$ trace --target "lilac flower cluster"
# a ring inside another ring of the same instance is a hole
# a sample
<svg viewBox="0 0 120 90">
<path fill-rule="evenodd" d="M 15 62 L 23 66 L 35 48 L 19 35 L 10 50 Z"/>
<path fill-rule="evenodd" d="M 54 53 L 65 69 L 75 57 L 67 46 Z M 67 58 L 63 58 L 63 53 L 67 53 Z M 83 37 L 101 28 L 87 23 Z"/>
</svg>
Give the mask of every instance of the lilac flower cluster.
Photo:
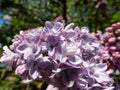
<svg viewBox="0 0 120 90">
<path fill-rule="evenodd" d="M 61 90 L 113 90 L 113 85 L 114 81 L 113 80 L 109 75 L 111 72 L 108 68 L 106 63 L 103 63 L 103 59 L 105 58 L 101 53 L 103 50 L 103 48 L 97 39 L 97 38 L 90 34 L 88 28 L 84 27 L 81 28 L 77 27 L 73 28 L 74 24 L 72 23 L 65 26 L 65 24 L 60 22 L 51 22 L 48 21 L 45 23 L 45 27 L 41 27 L 34 29 L 26 31 L 21 31 L 20 34 L 16 35 L 12 41 L 14 43 L 9 47 L 5 46 L 3 47 L 4 51 L 3 55 L 0 60 L 2 63 L 6 64 L 9 69 L 15 68 L 15 73 L 20 76 L 22 77 L 22 82 L 27 83 L 34 80 L 42 80 L 53 86 L 58 88 Z"/>
<path fill-rule="evenodd" d="M 102 41 L 104 45 L 107 49 L 110 55 L 109 59 L 111 63 L 111 66 L 112 64 L 115 68 L 116 69 L 120 69 L 120 22 L 113 24 L 105 29 L 105 34 L 104 32 Z"/>
</svg>

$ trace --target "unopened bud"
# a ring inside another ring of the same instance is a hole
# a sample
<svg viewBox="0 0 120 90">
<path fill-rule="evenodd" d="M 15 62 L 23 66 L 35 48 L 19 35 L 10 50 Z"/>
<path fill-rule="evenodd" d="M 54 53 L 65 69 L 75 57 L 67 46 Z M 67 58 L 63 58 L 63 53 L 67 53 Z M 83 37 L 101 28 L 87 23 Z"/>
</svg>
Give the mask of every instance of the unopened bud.
<svg viewBox="0 0 120 90">
<path fill-rule="evenodd" d="M 114 27 L 109 27 L 104 30 L 107 32 L 112 32 L 113 28 Z"/>
<path fill-rule="evenodd" d="M 111 37 L 108 41 L 110 44 L 114 44 L 116 42 L 116 38 L 115 37 Z"/>
<path fill-rule="evenodd" d="M 110 52 L 114 52 L 116 49 L 116 47 L 114 46 L 112 46 L 109 48 Z"/>
<path fill-rule="evenodd" d="M 115 58 L 120 58 L 120 53 L 119 52 L 115 52 L 111 55 Z"/>
<path fill-rule="evenodd" d="M 115 32 L 116 35 L 120 35 L 120 29 L 117 29 Z"/>
</svg>

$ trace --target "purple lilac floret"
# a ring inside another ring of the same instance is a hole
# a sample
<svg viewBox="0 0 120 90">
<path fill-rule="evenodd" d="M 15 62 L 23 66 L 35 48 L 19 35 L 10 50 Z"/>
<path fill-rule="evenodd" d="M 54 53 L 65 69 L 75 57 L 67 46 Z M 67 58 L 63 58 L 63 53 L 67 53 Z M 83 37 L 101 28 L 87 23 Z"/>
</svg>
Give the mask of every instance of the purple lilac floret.
<svg viewBox="0 0 120 90">
<path fill-rule="evenodd" d="M 113 90 L 113 83 L 114 83 L 113 79 L 109 75 L 111 72 L 108 68 L 107 64 L 103 63 L 103 59 L 106 57 L 101 54 L 103 52 L 103 48 L 99 42 L 97 38 L 90 34 L 88 28 L 84 27 L 81 28 L 77 27 L 73 28 L 74 24 L 72 23 L 65 26 L 65 23 L 59 22 L 52 22 L 48 21 L 45 23 L 45 27 L 41 27 L 26 31 L 20 31 L 20 34 L 16 35 L 12 41 L 13 42 L 11 46 L 9 47 L 5 46 L 3 47 L 4 51 L 3 55 L 0 60 L 3 63 L 7 65 L 9 69 L 15 68 L 15 73 L 20 76 L 22 77 L 22 82 L 26 83 L 35 80 L 42 80 L 46 82 L 51 85 L 51 87 L 59 88 L 61 90 L 109 90 Z"/>
</svg>

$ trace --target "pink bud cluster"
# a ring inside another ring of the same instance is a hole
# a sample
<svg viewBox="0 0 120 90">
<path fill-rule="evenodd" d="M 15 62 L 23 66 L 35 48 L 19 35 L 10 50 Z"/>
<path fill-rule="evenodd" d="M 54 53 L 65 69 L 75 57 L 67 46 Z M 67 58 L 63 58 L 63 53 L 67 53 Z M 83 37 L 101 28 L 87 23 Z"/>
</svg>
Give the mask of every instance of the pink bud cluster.
<svg viewBox="0 0 120 90">
<path fill-rule="evenodd" d="M 118 23 L 115 23 L 105 29 L 105 33 L 101 34 L 103 33 L 99 32 L 96 34 L 95 35 L 100 41 L 101 39 L 101 44 L 103 44 L 106 48 L 107 52 L 108 50 L 109 56 L 109 61 L 111 64 L 112 65 L 113 65 L 115 69 L 120 69 L 120 22 L 116 22 Z"/>
</svg>

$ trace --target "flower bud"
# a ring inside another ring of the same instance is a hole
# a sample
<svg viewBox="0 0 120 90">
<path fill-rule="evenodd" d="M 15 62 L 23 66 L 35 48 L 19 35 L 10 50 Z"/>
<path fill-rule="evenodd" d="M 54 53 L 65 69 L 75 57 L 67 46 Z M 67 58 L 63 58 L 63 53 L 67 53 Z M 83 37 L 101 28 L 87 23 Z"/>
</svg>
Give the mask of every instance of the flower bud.
<svg viewBox="0 0 120 90">
<path fill-rule="evenodd" d="M 109 27 L 104 30 L 107 32 L 112 32 L 113 28 L 114 27 Z"/>
<path fill-rule="evenodd" d="M 108 41 L 108 43 L 113 44 L 116 42 L 116 38 L 115 37 L 111 37 Z"/>
<path fill-rule="evenodd" d="M 116 35 L 120 35 L 120 29 L 117 29 L 115 32 Z"/>
</svg>

